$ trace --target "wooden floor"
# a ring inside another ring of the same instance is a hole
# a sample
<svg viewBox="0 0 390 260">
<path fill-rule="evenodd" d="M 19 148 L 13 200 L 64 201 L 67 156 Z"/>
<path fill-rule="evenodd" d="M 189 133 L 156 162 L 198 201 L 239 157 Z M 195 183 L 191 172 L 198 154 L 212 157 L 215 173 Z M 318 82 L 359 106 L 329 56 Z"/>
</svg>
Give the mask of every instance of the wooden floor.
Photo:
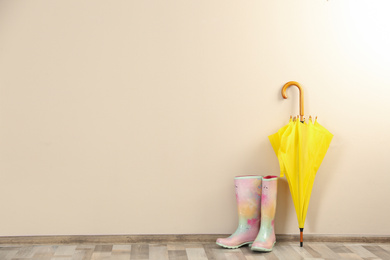
<svg viewBox="0 0 390 260">
<path fill-rule="evenodd" d="M 288 260 L 303 259 L 330 259 L 334 260 L 345 259 L 386 259 L 390 260 L 390 243 L 331 243 L 309 242 L 305 243 L 302 249 L 297 242 L 278 242 L 271 253 L 259 253 L 251 251 L 249 247 L 243 247 L 239 249 L 223 249 L 213 243 L 178 243 L 156 244 L 140 244 L 102 245 L 24 245 L 0 245 L 0 260 L 26 260 L 30 259 L 39 260 L 95 260 L 99 259 L 136 260 L 142 260 L 146 259 L 155 260 L 215 260 L 230 259 L 245 260 L 284 259 Z"/>
</svg>

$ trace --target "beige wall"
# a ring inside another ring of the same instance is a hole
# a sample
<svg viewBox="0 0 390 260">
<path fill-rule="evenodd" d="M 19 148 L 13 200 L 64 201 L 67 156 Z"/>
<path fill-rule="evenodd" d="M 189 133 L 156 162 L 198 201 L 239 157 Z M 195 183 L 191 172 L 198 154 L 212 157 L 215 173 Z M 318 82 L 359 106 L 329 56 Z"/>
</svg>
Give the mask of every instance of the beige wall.
<svg viewBox="0 0 390 260">
<path fill-rule="evenodd" d="M 4 1 L 0 1 L 0 235 L 210 233 L 231 233 L 237 222 L 233 177 L 242 174 L 278 174 L 279 165 L 267 137 L 288 121 L 289 115 L 298 113 L 298 91 L 288 90 L 290 99 L 284 101 L 279 93 L 283 84 L 291 80 L 299 81 L 305 89 L 306 114 L 318 115 L 320 120 L 335 136 L 317 176 L 306 223 L 305 233 L 326 234 L 390 234 L 389 182 L 390 110 L 390 21 L 388 1 L 351 0 L 199 1 L 192 0 L 144 1 Z M 279 180 L 276 233 L 298 233 L 297 221 L 285 178 Z"/>
</svg>

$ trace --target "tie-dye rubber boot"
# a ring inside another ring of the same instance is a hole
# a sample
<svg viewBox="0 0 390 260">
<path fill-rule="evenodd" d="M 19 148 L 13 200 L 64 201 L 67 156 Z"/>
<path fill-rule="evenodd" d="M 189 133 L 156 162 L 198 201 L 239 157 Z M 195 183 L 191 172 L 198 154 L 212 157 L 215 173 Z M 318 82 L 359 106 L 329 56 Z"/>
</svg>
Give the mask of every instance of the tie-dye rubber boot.
<svg viewBox="0 0 390 260">
<path fill-rule="evenodd" d="M 218 238 L 216 242 L 220 246 L 231 249 L 240 247 L 247 244 L 251 244 L 255 239 L 259 231 L 260 225 L 260 211 L 261 189 L 262 176 L 255 176 L 249 175 L 247 176 L 239 176 L 235 177 L 236 201 L 237 199 L 239 221 L 237 229 L 232 235 L 226 238 Z"/>
<path fill-rule="evenodd" d="M 267 252 L 272 251 L 273 247 L 276 242 L 274 227 L 274 220 L 276 207 L 277 191 L 277 176 L 265 176 L 262 180 L 262 185 L 261 208 L 261 222 L 260 231 L 252 245 L 251 249 L 254 251 L 258 251 Z"/>
</svg>

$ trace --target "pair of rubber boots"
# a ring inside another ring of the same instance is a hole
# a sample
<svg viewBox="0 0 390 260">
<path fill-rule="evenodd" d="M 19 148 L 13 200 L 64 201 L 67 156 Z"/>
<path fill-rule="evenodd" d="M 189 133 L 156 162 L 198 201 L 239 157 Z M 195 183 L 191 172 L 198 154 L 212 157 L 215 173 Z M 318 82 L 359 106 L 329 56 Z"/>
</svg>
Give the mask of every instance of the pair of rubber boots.
<svg viewBox="0 0 390 260">
<path fill-rule="evenodd" d="M 267 252 L 272 251 L 274 245 L 276 241 L 274 227 L 274 221 L 276 205 L 277 189 L 277 176 L 251 176 L 241 176 L 235 177 L 235 182 L 236 196 L 238 208 L 239 222 L 237 230 L 230 236 L 226 238 L 218 238 L 216 244 L 226 248 L 234 249 L 248 244 L 253 251 L 260 251 Z"/>
</svg>

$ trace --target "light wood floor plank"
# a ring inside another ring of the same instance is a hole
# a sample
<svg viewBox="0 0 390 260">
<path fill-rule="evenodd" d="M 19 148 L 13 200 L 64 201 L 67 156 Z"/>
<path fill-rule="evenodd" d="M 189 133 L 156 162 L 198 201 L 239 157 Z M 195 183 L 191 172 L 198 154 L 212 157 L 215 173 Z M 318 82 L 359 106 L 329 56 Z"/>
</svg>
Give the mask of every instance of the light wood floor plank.
<svg viewBox="0 0 390 260">
<path fill-rule="evenodd" d="M 343 259 L 350 260 L 348 259 L 353 260 L 363 260 L 365 259 L 361 257 L 354 253 L 339 253 L 340 257 Z"/>
<path fill-rule="evenodd" d="M 239 260 L 247 260 L 246 256 L 242 253 L 231 253 L 230 256 L 232 258 L 230 259 Z M 230 258 L 226 258 L 229 260 Z"/>
<path fill-rule="evenodd" d="M 109 260 L 111 257 L 113 245 L 96 245 L 90 257 L 91 260 Z"/>
<path fill-rule="evenodd" d="M 80 247 L 78 246 L 75 252 L 74 257 L 75 255 L 78 259 L 76 260 L 90 260 L 92 257 L 94 250 L 95 246 L 85 247 L 83 249 L 79 249 Z"/>
<path fill-rule="evenodd" d="M 149 258 L 149 245 L 147 244 L 133 244 L 131 250 L 131 260 L 148 260 Z"/>
<path fill-rule="evenodd" d="M 202 248 L 186 248 L 186 249 L 188 260 L 208 260 L 205 251 L 202 246 Z"/>
<path fill-rule="evenodd" d="M 310 254 L 308 250 L 307 251 L 305 247 L 299 247 L 301 246 L 296 243 L 290 243 L 290 247 L 296 252 L 303 258 L 305 259 L 308 258 L 313 258 L 313 255 Z"/>
<path fill-rule="evenodd" d="M 17 253 L 18 253 L 19 249 L 20 248 L 0 248 L 0 259 L 8 260 L 14 258 Z"/>
<path fill-rule="evenodd" d="M 307 243 L 301 249 L 298 243 L 286 242 L 277 243 L 272 252 L 266 253 L 254 252 L 248 247 L 242 247 L 238 249 L 228 249 L 222 248 L 211 241 L 210 243 L 180 243 L 124 244 L 104 244 L 86 245 L 82 244 L 78 245 L 20 245 L 16 246 L 8 245 L 0 245 L 0 260 L 157 260 L 270 260 L 292 260 L 296 259 L 315 260 L 341 260 L 345 259 L 358 260 L 376 260 L 381 259 L 390 260 L 390 243 L 382 243 L 378 244 L 370 243 L 331 243 L 313 242 Z"/>
<path fill-rule="evenodd" d="M 338 253 L 353 253 L 350 249 L 345 246 L 345 244 L 339 243 L 325 243 L 333 252 Z"/>
<path fill-rule="evenodd" d="M 313 258 L 322 258 L 320 253 L 316 251 L 305 243 L 303 247 L 310 255 L 312 255 Z"/>
<path fill-rule="evenodd" d="M 74 254 L 77 247 L 77 245 L 60 245 L 62 246 L 58 246 L 55 251 L 54 256 L 72 256 Z"/>
<path fill-rule="evenodd" d="M 227 253 L 238 253 L 243 254 L 242 250 L 240 249 L 242 248 L 237 248 L 235 249 L 224 249 L 224 252 Z"/>
<path fill-rule="evenodd" d="M 20 249 L 14 257 L 15 258 L 32 258 L 35 253 L 35 252 L 37 248 L 36 246 L 27 246 L 20 248 Z"/>
<path fill-rule="evenodd" d="M 245 255 L 246 259 L 247 260 L 266 260 L 266 258 L 262 255 L 258 254 L 255 254 L 251 255 Z"/>
<path fill-rule="evenodd" d="M 223 255 L 223 259 L 226 260 L 238 260 L 237 256 L 233 253 L 225 252 Z"/>
<path fill-rule="evenodd" d="M 168 253 L 169 260 L 188 260 L 186 251 L 184 250 L 169 250 Z"/>
<path fill-rule="evenodd" d="M 86 250 L 76 250 L 74 254 L 73 255 L 72 260 L 89 260 L 91 258 L 92 252 L 92 250 L 88 249 Z M 90 252 L 91 250 L 91 253 L 88 252 Z"/>
<path fill-rule="evenodd" d="M 274 252 L 269 252 L 267 253 L 257 253 L 255 254 L 260 254 L 264 256 L 266 260 L 282 260 L 280 259 L 276 256 Z"/>
<path fill-rule="evenodd" d="M 94 249 L 95 252 L 111 252 L 113 248 L 113 245 L 96 245 Z"/>
<path fill-rule="evenodd" d="M 168 243 L 167 246 L 167 250 L 186 250 L 188 248 L 200 248 L 204 247 L 204 244 L 200 243 Z M 215 243 L 210 243 L 213 244 Z"/>
<path fill-rule="evenodd" d="M 370 245 L 366 246 L 362 246 L 366 249 L 372 253 L 376 256 L 383 259 L 390 259 L 390 252 L 388 251 L 387 251 L 381 247 L 376 245 Z"/>
<path fill-rule="evenodd" d="M 274 247 L 275 249 L 273 251 L 278 258 L 281 259 L 299 260 L 303 258 L 302 257 L 292 246 L 286 245 L 287 246 L 283 245 L 282 246 Z M 310 254 L 308 255 L 311 257 L 312 257 Z"/>
<path fill-rule="evenodd" d="M 253 255 L 255 252 L 251 250 L 251 247 L 249 246 L 243 246 L 239 248 L 241 249 L 240 250 L 245 256 L 248 255 Z"/>
<path fill-rule="evenodd" d="M 388 252 L 390 252 L 390 244 L 378 244 L 378 246 L 379 246 Z"/>
<path fill-rule="evenodd" d="M 149 260 L 167 260 L 169 259 L 168 254 L 167 246 L 160 245 L 158 246 L 149 246 Z"/>
<path fill-rule="evenodd" d="M 219 248 L 214 248 L 212 251 L 213 255 L 215 260 L 226 260 L 225 253 L 227 249 Z"/>
<path fill-rule="evenodd" d="M 93 252 L 92 257 L 91 255 L 91 260 L 110 260 L 111 256 L 111 252 L 104 252 L 96 251 L 98 252 Z"/>
<path fill-rule="evenodd" d="M 346 247 L 355 253 L 359 256 L 364 258 L 371 257 L 376 257 L 376 255 L 375 255 L 362 246 L 358 244 L 351 244 L 347 243 L 349 244 L 345 244 L 345 248 Z"/>
<path fill-rule="evenodd" d="M 119 252 L 130 253 L 131 251 L 131 245 L 113 245 L 112 250 L 114 252 Z"/>
<path fill-rule="evenodd" d="M 325 245 L 327 244 L 321 243 L 307 243 L 307 247 L 309 247 L 320 254 L 320 258 L 330 258 L 339 259 L 340 257 L 337 253 L 333 252 L 330 248 Z"/>
<path fill-rule="evenodd" d="M 95 249 L 96 245 L 90 244 L 91 245 L 81 244 L 79 245 L 77 245 L 76 250 L 84 250 L 93 249 L 91 250 Z"/>
<path fill-rule="evenodd" d="M 36 246 L 35 254 L 34 255 L 34 259 L 46 260 L 50 260 L 54 255 L 57 249 L 57 246 Z"/>
<path fill-rule="evenodd" d="M 111 255 L 111 260 L 128 260 L 130 259 L 131 251 L 131 245 L 113 245 Z"/>
<path fill-rule="evenodd" d="M 214 243 L 210 243 L 206 244 L 203 244 L 203 247 L 204 249 L 208 260 L 216 260 L 214 254 L 213 250 L 218 248 L 220 246 L 218 246 Z"/>
</svg>

